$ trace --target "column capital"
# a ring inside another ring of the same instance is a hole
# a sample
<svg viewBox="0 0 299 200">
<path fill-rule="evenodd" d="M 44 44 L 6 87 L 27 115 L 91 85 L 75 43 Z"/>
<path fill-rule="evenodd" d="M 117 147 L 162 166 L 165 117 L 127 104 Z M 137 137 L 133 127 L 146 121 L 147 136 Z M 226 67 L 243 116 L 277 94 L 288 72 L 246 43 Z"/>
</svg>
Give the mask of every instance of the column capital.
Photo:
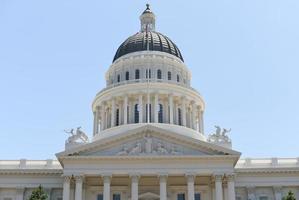
<svg viewBox="0 0 299 200">
<path fill-rule="evenodd" d="M 222 181 L 224 174 L 214 174 L 213 177 L 215 181 Z"/>
<path fill-rule="evenodd" d="M 226 174 L 226 176 L 225 176 L 227 181 L 229 182 L 234 181 L 234 180 L 236 176 L 234 173 L 230 173 L 232 174 Z"/>
<path fill-rule="evenodd" d="M 104 183 L 110 183 L 111 181 L 112 174 L 104 174 L 100 177 L 102 177 Z"/>
<path fill-rule="evenodd" d="M 140 177 L 140 174 L 136 173 L 132 173 L 134 174 L 130 174 L 129 177 L 131 178 L 132 182 L 138 182 Z"/>
<path fill-rule="evenodd" d="M 282 186 L 273 186 L 273 191 L 274 189 L 275 193 L 278 193 L 282 191 Z"/>
<path fill-rule="evenodd" d="M 74 176 L 76 183 L 82 183 L 84 179 L 84 175 L 76 175 Z"/>
<path fill-rule="evenodd" d="M 196 177 L 196 173 L 193 173 L 189 172 L 191 173 L 186 173 L 185 176 L 186 177 L 188 182 L 194 182 L 194 181 Z"/>
<path fill-rule="evenodd" d="M 166 173 L 161 173 L 158 175 L 160 182 L 162 181 L 166 181 L 168 177 L 168 174 Z"/>
<path fill-rule="evenodd" d="M 64 179 L 65 184 L 66 183 L 70 183 L 70 182 L 72 178 L 73 177 L 64 175 L 63 177 Z"/>
</svg>

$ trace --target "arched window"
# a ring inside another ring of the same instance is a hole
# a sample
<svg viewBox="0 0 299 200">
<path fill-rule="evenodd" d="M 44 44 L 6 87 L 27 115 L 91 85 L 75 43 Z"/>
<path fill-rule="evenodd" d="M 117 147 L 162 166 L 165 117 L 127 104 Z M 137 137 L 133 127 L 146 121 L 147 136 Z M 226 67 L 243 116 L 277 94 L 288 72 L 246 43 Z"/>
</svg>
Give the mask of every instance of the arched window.
<svg viewBox="0 0 299 200">
<path fill-rule="evenodd" d="M 152 104 L 146 104 L 146 122 L 152 122 L 151 111 L 151 105 Z M 148 115 L 148 110 L 149 110 L 149 114 Z M 149 119 L 148 121 L 148 117 L 149 115 Z M 148 109 L 148 105 L 149 105 L 149 107 Z"/>
<path fill-rule="evenodd" d="M 160 69 L 158 70 L 157 71 L 157 79 L 162 79 L 162 73 Z"/>
<path fill-rule="evenodd" d="M 117 75 L 117 82 L 120 82 L 120 75 Z"/>
<path fill-rule="evenodd" d="M 116 109 L 116 126 L 119 126 L 119 121 L 120 123 L 119 116 L 119 109 Z"/>
<path fill-rule="evenodd" d="M 181 127 L 182 123 L 182 113 L 180 108 L 178 108 L 178 125 L 180 125 Z"/>
<path fill-rule="evenodd" d="M 129 80 L 129 72 L 127 71 L 125 76 L 126 80 Z"/>
<path fill-rule="evenodd" d="M 168 71 L 168 80 L 171 80 L 172 76 L 171 78 L 171 73 L 172 72 Z"/>
<path fill-rule="evenodd" d="M 151 71 L 152 70 L 148 69 L 146 71 L 146 78 L 151 78 Z"/>
<path fill-rule="evenodd" d="M 177 82 L 180 82 L 180 77 L 181 76 L 177 75 Z"/>
<path fill-rule="evenodd" d="M 161 104 L 159 104 L 158 118 L 158 122 L 161 123 L 163 123 L 163 105 Z"/>
<path fill-rule="evenodd" d="M 134 111 L 134 121 L 135 123 L 139 123 L 139 111 L 138 104 L 135 104 Z"/>
<path fill-rule="evenodd" d="M 140 71 L 141 70 L 137 69 L 135 71 L 135 79 L 140 79 Z"/>
</svg>

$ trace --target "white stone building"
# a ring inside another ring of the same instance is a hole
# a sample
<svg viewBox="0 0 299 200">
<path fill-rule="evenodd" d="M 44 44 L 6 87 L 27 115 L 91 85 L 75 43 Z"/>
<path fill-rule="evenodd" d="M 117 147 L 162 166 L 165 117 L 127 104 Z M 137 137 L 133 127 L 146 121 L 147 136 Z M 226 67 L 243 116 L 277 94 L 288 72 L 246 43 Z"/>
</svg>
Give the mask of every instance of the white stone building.
<svg viewBox="0 0 299 200">
<path fill-rule="evenodd" d="M 291 189 L 299 199 L 299 158 L 289 158 L 240 159 L 240 152 L 233 150 L 230 140 L 227 135 L 228 130 L 217 127 L 215 134 L 208 136 L 204 134 L 204 101 L 200 94 L 190 86 L 191 73 L 188 69 L 178 48 L 168 37 L 155 31 L 155 16 L 148 6 L 140 17 L 141 30 L 121 44 L 106 75 L 107 86 L 97 94 L 93 102 L 92 108 L 94 115 L 94 126 L 93 139 L 89 141 L 85 134 L 79 129 L 67 140 L 65 150 L 56 154 L 58 160 L 42 160 L 38 161 L 24 160 L 0 160 L 0 200 L 27 200 L 32 190 L 41 184 L 48 194 L 50 200 L 138 200 L 153 200 L 157 199 L 166 200 L 247 200 L 279 200 Z"/>
</svg>

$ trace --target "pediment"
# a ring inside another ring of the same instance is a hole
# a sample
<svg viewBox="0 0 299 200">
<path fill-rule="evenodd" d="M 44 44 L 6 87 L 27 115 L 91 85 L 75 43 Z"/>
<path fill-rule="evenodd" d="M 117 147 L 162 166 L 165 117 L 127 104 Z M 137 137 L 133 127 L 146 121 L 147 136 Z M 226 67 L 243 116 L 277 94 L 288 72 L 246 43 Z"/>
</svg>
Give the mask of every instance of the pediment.
<svg viewBox="0 0 299 200">
<path fill-rule="evenodd" d="M 150 125 L 146 125 L 136 129 L 125 132 L 112 137 L 106 137 L 81 146 L 79 147 L 56 154 L 58 158 L 67 156 L 88 157 L 115 157 L 138 156 L 190 156 L 198 156 L 229 155 L 240 156 L 239 152 L 226 148 L 201 140 L 187 136 L 184 134 L 180 134 L 175 132 L 170 129 L 163 128 Z"/>
</svg>

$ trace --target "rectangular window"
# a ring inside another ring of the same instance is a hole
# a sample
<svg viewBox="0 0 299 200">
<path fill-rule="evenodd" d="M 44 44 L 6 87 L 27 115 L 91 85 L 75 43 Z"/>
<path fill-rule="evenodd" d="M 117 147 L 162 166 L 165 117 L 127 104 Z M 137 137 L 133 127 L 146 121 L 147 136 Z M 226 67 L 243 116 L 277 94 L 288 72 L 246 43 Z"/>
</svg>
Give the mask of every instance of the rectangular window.
<svg viewBox="0 0 299 200">
<path fill-rule="evenodd" d="M 97 196 L 97 200 L 103 200 L 103 194 L 98 194 Z"/>
<path fill-rule="evenodd" d="M 185 194 L 183 193 L 181 193 L 177 195 L 177 200 L 185 200 Z"/>
<path fill-rule="evenodd" d="M 201 200 L 201 198 L 200 193 L 195 193 L 194 196 L 194 200 Z"/>
<path fill-rule="evenodd" d="M 119 194 L 113 194 L 113 200 L 121 200 L 121 195 Z"/>
</svg>

